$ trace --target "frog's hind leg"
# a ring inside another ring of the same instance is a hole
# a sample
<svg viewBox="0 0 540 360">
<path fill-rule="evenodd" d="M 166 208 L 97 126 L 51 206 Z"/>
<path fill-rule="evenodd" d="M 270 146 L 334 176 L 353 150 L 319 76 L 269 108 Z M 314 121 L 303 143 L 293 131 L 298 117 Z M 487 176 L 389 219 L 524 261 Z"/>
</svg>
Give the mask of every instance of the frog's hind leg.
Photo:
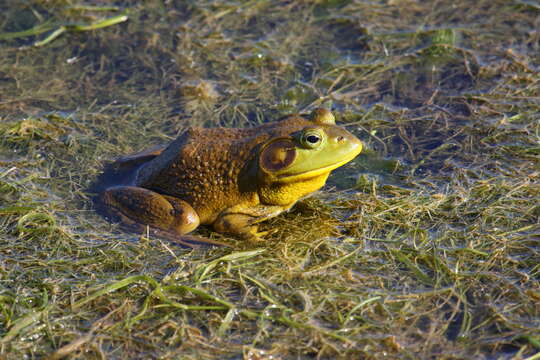
<svg viewBox="0 0 540 360">
<path fill-rule="evenodd" d="M 124 224 L 132 228 L 139 230 L 144 230 L 148 225 L 155 234 L 191 247 L 194 246 L 182 240 L 182 236 L 194 230 L 199 224 L 199 216 L 191 206 L 186 202 L 180 199 L 160 194 L 144 188 L 132 186 L 116 186 L 108 189 L 101 193 L 100 198 L 100 208 L 108 215 L 119 220 Z"/>
<path fill-rule="evenodd" d="M 113 186 L 123 185 L 127 186 L 132 184 L 135 178 L 138 168 L 161 154 L 164 149 L 164 146 L 157 146 L 147 150 L 115 159 L 115 161 L 106 165 L 104 171 L 88 189 L 91 192 L 96 193 L 100 193 Z"/>
<path fill-rule="evenodd" d="M 135 153 L 123 156 L 116 159 L 115 162 L 118 166 L 139 166 L 149 161 L 154 159 L 162 153 L 166 147 L 165 145 L 157 145 L 148 149 Z"/>
</svg>

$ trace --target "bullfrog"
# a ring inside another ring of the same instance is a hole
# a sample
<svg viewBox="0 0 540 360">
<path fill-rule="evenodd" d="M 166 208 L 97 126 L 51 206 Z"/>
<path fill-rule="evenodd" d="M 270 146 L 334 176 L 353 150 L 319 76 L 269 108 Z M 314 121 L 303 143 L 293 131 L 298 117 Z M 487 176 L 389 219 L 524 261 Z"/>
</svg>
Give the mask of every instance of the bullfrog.
<svg viewBox="0 0 540 360">
<path fill-rule="evenodd" d="M 279 121 L 250 128 L 189 128 L 168 146 L 162 146 L 118 159 L 114 165 L 126 169 L 116 184 L 106 187 L 99 195 L 99 200 L 106 213 L 126 224 L 150 230 L 161 236 L 189 246 L 184 237 L 202 224 L 212 225 L 215 231 L 251 241 L 260 241 L 266 233 L 258 231 L 258 223 L 288 210 L 300 199 L 312 194 L 324 185 L 331 171 L 354 159 L 362 150 L 362 142 L 348 131 L 336 125 L 334 116 L 329 110 L 318 108 L 309 115 L 290 115 Z"/>
</svg>

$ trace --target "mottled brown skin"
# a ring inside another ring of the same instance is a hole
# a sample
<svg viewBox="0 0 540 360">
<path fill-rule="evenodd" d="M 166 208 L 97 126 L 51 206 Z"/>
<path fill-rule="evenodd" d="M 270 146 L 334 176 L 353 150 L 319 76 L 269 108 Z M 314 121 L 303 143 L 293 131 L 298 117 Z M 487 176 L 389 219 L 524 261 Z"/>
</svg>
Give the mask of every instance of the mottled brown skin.
<svg viewBox="0 0 540 360">
<path fill-rule="evenodd" d="M 118 162 L 130 166 L 130 175 L 119 184 L 106 189 L 100 197 L 108 213 L 120 218 L 124 223 L 135 225 L 147 225 L 161 235 L 181 242 L 182 236 L 192 231 L 200 224 L 212 224 L 216 231 L 235 235 L 241 238 L 254 241 L 259 240 L 262 233 L 257 232 L 257 223 L 289 209 L 297 200 L 310 194 L 323 186 L 331 170 L 351 160 L 361 151 L 361 144 L 356 137 L 334 124 L 333 115 L 326 110 L 317 109 L 309 119 L 293 115 L 278 122 L 245 129 L 217 128 L 190 128 L 165 148 L 158 148 L 123 158 Z M 311 142 L 318 137 L 319 143 Z"/>
</svg>

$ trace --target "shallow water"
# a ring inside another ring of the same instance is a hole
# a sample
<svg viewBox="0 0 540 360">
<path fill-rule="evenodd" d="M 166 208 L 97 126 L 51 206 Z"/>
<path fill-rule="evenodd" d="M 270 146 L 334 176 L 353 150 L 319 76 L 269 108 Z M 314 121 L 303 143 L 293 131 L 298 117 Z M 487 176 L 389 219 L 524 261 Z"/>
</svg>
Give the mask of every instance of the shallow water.
<svg viewBox="0 0 540 360">
<path fill-rule="evenodd" d="M 226 358 L 309 358 L 535 358 L 540 348 L 540 275 L 539 230 L 540 168 L 539 5 L 533 1 L 297 1 L 219 1 L 115 2 L 115 8 L 84 6 L 73 1 L 37 1 L 0 3 L 0 289 L 1 355 L 9 358 L 55 356 L 129 358 L 147 357 Z M 193 251 L 174 246 L 157 238 L 129 234 L 95 214 L 88 188 L 113 158 L 171 141 L 189 125 L 244 127 L 272 121 L 292 112 L 307 112 L 320 105 L 333 108 L 338 121 L 364 141 L 367 150 L 352 163 L 334 172 L 325 190 L 297 205 L 293 211 L 264 224 L 271 232 L 266 244 L 248 245 L 201 228 L 199 234 L 234 244 L 232 249 L 216 248 Z M 65 31 L 49 42 L 42 41 L 63 25 Z"/>
</svg>

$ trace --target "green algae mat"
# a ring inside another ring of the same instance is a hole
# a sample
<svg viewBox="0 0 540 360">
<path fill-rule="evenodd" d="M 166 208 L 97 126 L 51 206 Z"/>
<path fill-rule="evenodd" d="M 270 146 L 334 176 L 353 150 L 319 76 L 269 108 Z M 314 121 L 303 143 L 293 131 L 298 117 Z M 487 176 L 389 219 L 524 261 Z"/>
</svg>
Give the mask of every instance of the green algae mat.
<svg viewBox="0 0 540 360">
<path fill-rule="evenodd" d="M 7 0 L 0 3 L 0 359 L 540 359 L 540 32 L 540 4 L 535 0 L 421 1 L 416 0 L 188 1 L 144 1 Z M 92 185 L 114 158 L 173 140 L 189 126 L 251 127 L 322 106 L 332 108 L 338 122 L 362 140 L 366 150 L 352 162 L 334 172 L 323 190 L 297 204 L 291 211 L 263 223 L 260 230 L 269 231 L 264 243 L 250 244 L 201 227 L 195 233 L 232 246 L 184 248 L 148 233 L 132 233 L 108 221 L 94 211 Z"/>
</svg>

